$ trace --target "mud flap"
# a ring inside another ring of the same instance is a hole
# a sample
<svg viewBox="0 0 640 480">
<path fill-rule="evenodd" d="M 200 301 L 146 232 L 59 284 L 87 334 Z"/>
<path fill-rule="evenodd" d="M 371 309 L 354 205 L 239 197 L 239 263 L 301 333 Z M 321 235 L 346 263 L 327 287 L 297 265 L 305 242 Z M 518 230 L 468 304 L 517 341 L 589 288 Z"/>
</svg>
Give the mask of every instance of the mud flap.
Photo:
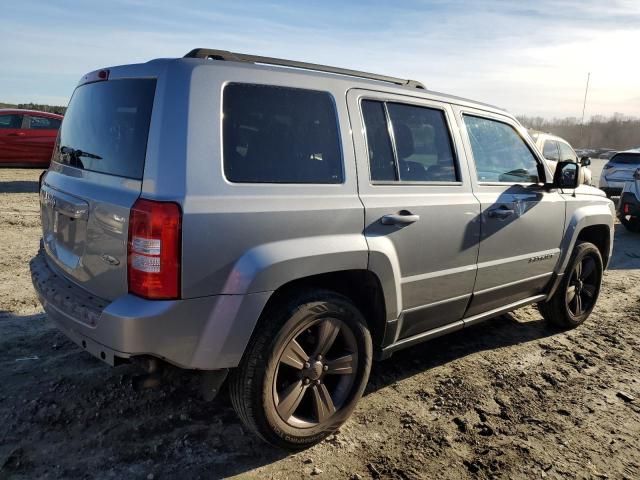
<svg viewBox="0 0 640 480">
<path fill-rule="evenodd" d="M 206 371 L 202 372 L 201 381 L 201 391 L 204 401 L 212 401 L 217 395 L 228 374 L 229 370 L 227 369 L 219 369 L 221 370 Z"/>
</svg>

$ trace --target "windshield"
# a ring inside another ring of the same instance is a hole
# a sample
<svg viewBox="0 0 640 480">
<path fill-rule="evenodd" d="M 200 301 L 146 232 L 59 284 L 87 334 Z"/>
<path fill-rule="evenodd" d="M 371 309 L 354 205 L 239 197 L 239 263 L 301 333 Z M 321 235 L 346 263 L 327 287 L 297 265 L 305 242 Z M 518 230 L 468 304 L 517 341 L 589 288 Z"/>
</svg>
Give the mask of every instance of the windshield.
<svg viewBox="0 0 640 480">
<path fill-rule="evenodd" d="M 611 158 L 610 162 L 620 164 L 640 164 L 640 153 L 619 153 Z"/>
<path fill-rule="evenodd" d="M 78 87 L 72 97 L 62 124 L 58 146 L 54 153 L 54 161 L 87 170 L 136 179 L 142 179 L 152 105 L 155 92 L 155 79 L 123 79 L 91 83 Z"/>
</svg>

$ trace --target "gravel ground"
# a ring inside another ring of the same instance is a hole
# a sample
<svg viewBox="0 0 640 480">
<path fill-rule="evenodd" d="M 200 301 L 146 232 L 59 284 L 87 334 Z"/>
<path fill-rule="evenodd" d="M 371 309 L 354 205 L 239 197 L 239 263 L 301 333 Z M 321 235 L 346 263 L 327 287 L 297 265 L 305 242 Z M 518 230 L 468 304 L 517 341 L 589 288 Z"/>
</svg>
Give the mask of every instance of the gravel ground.
<svg viewBox="0 0 640 480">
<path fill-rule="evenodd" d="M 616 224 L 615 255 L 598 306 L 586 324 L 571 332 L 557 332 L 546 326 L 535 308 L 526 308 L 463 331 L 399 353 L 390 360 L 375 365 L 368 388 L 351 420 L 332 438 L 295 456 L 270 448 L 243 430 L 224 393 L 211 403 L 200 401 L 192 376 L 183 373 L 157 389 L 137 390 L 139 372 L 129 366 L 110 368 L 73 345 L 48 322 L 35 297 L 28 272 L 28 261 L 37 251 L 39 236 L 37 185 L 39 170 L 1 169 L 0 182 L 0 478 L 215 478 L 235 476 L 250 478 L 455 478 L 640 478 L 640 237 L 629 234 Z"/>
</svg>

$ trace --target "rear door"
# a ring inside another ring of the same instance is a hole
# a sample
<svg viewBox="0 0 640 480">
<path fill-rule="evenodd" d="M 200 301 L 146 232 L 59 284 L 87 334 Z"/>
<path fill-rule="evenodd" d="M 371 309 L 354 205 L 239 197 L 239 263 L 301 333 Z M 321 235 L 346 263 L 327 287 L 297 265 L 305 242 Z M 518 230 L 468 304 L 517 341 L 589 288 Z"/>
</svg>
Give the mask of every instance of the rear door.
<svg viewBox="0 0 640 480">
<path fill-rule="evenodd" d="M 464 132 L 465 144 L 468 154 L 474 160 L 470 163 L 473 188 L 481 203 L 481 236 L 478 260 L 478 271 L 472 299 L 467 316 L 471 316 L 508 305 L 541 293 L 549 281 L 558 260 L 565 219 L 565 203 L 559 192 L 544 190 L 539 183 L 545 180 L 540 175 L 546 173 L 525 130 L 509 117 L 473 109 L 457 108 L 458 120 Z"/>
<path fill-rule="evenodd" d="M 22 144 L 25 133 L 22 129 L 23 115 L 14 113 L 4 113 L 0 115 L 0 163 L 14 163 L 24 161 L 24 150 Z"/>
<path fill-rule="evenodd" d="M 365 233 L 370 251 L 370 268 L 375 271 L 383 257 L 396 259 L 401 293 L 401 314 L 395 341 L 460 320 L 471 296 L 475 279 L 479 229 L 479 202 L 473 195 L 463 153 L 455 146 L 460 144 L 457 130 L 452 128 L 453 112 L 448 104 L 413 97 L 361 90 L 353 90 L 348 93 L 348 104 L 357 156 L 359 194 L 365 208 Z"/>
<path fill-rule="evenodd" d="M 44 245 L 50 265 L 63 275 L 99 297 L 110 300 L 127 292 L 127 245 L 129 209 L 140 195 L 156 80 L 147 78 L 122 78 L 85 84 L 78 87 L 74 92 L 60 130 L 59 143 L 56 147 L 50 168 L 45 177 L 40 196 Z"/>
<path fill-rule="evenodd" d="M 51 158 L 53 148 L 57 134 L 61 121 L 56 118 L 31 114 L 27 114 L 23 123 L 25 136 L 24 137 L 24 144 L 26 160 L 29 164 L 47 166 Z"/>
</svg>

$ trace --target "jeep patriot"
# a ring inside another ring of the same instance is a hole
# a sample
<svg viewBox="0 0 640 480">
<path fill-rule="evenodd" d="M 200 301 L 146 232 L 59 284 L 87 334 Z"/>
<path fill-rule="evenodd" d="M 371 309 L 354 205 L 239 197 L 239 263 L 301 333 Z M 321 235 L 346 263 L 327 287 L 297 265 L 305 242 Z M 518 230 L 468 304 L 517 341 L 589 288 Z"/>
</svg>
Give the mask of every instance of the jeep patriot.
<svg viewBox="0 0 640 480">
<path fill-rule="evenodd" d="M 112 366 L 132 360 L 153 370 L 164 364 L 201 371 L 204 391 L 211 398 L 226 380 L 233 406 L 244 424 L 270 444 L 296 450 L 321 441 L 348 419 L 365 388 L 373 359 L 388 359 L 395 351 L 464 328 L 528 304 L 537 304 L 544 318 L 558 328 L 572 328 L 584 322 L 593 310 L 612 249 L 614 206 L 600 190 L 579 183 L 580 164 L 558 161 L 554 176 L 528 134 L 512 115 L 496 107 L 432 91 L 415 81 L 312 64 L 198 48 L 182 58 L 105 68 L 86 74 L 75 89 L 61 127 L 50 167 L 41 179 L 42 250 L 31 261 L 32 280 L 48 317 L 74 342 Z"/>
</svg>

